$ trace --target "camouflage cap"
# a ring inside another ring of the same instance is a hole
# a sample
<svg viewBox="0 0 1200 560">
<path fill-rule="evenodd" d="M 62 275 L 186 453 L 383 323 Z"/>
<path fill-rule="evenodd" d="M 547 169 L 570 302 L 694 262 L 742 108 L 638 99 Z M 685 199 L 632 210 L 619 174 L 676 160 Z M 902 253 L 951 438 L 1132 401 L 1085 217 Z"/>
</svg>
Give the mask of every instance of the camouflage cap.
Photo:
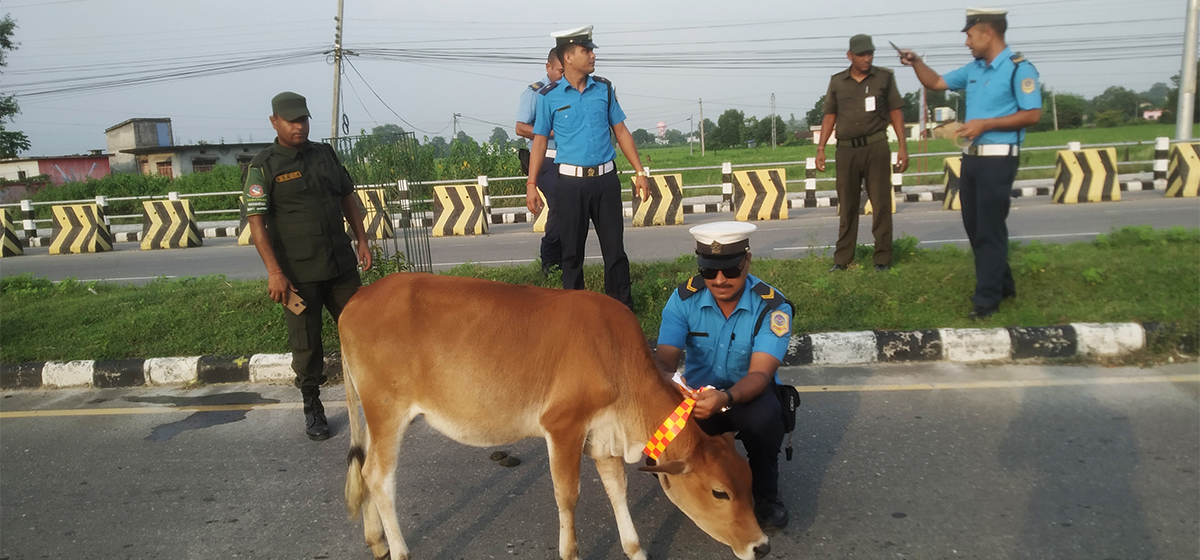
<svg viewBox="0 0 1200 560">
<path fill-rule="evenodd" d="M 858 34 L 850 38 L 849 45 L 849 49 L 853 54 L 860 55 L 870 52 L 874 52 L 875 48 L 870 35 L 862 34 Z"/>
<path fill-rule="evenodd" d="M 271 102 L 273 114 L 277 115 L 287 121 L 293 121 L 301 117 L 312 117 L 307 107 L 305 97 L 295 93 L 285 91 L 275 96 Z"/>
</svg>

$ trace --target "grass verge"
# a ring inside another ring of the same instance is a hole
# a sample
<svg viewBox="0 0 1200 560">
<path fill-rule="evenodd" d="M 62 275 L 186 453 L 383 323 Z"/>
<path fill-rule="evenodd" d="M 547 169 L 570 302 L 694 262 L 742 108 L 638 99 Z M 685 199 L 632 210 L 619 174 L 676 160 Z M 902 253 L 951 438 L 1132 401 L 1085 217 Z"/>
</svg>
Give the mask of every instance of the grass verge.
<svg viewBox="0 0 1200 560">
<path fill-rule="evenodd" d="M 1200 328 L 1200 229 L 1171 228 L 1159 230 L 1143 226 L 1119 229 L 1086 244 L 1013 243 L 1010 259 L 1019 292 L 1018 299 L 1006 301 L 998 314 L 977 324 L 966 319 L 975 280 L 971 253 L 952 246 L 922 250 L 913 236 L 895 240 L 893 269 L 885 274 L 868 267 L 854 267 L 844 273 L 828 273 L 830 255 L 816 255 L 798 259 L 755 259 L 752 273 L 781 290 L 796 306 L 794 333 L 963 327 L 1043 326 L 1074 322 L 1167 322 L 1179 325 L 1176 335 L 1195 337 Z M 69 281 L 56 284 L 25 275 L 0 281 L 0 362 L 280 353 L 288 351 L 282 309 L 265 298 L 265 281 L 231 281 L 218 277 L 158 281 L 139 287 Z M 695 273 L 694 256 L 685 255 L 668 262 L 632 263 L 633 296 L 642 327 L 650 338 L 657 335 L 661 310 L 674 288 Z M 558 277 L 543 278 L 537 265 L 498 267 L 464 264 L 446 274 L 549 287 L 560 285 Z M 587 289 L 603 291 L 602 265 L 584 267 Z M 325 340 L 328 351 L 338 348 L 336 329 L 328 319 Z M 871 247 L 859 246 L 856 262 L 869 263 Z"/>
</svg>

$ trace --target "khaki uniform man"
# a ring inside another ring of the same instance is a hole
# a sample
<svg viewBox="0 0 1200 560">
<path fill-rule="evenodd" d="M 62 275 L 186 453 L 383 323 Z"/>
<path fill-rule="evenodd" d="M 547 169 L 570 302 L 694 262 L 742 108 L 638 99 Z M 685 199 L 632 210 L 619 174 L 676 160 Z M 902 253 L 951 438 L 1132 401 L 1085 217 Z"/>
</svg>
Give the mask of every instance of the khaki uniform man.
<svg viewBox="0 0 1200 560">
<path fill-rule="evenodd" d="M 865 181 L 867 194 L 873 208 L 872 231 L 875 241 L 873 260 L 877 271 L 890 269 L 892 257 L 892 205 L 890 149 L 885 131 L 890 122 L 898 138 L 898 172 L 907 170 L 908 160 L 902 111 L 903 99 L 899 93 L 892 70 L 873 66 L 874 45 L 870 36 L 861 34 L 851 38 L 847 57 L 851 62 L 850 68 L 832 76 L 826 96 L 816 162 L 818 170 L 825 170 L 825 147 L 836 125 L 837 131 L 836 178 L 839 213 L 839 232 L 831 271 L 844 270 L 853 260 L 857 241 L 860 194 L 860 185 Z"/>
<path fill-rule="evenodd" d="M 298 313 L 285 312 L 296 387 L 302 391 L 307 435 L 312 440 L 326 440 L 330 434 L 322 403 L 319 399 L 320 387 L 326 381 L 321 333 L 323 307 L 327 308 L 336 321 L 345 305 L 361 284 L 357 266 L 368 270 L 372 263 L 366 235 L 352 180 L 330 145 L 308 141 L 310 115 L 304 97 L 291 92 L 283 92 L 273 98 L 270 121 L 277 134 L 275 142 L 250 161 L 243 193 L 254 244 L 268 271 L 268 293 L 273 302 L 284 303 L 299 297 L 306 304 Z M 347 221 L 353 231 L 357 244 L 357 255 L 346 232 Z"/>
</svg>

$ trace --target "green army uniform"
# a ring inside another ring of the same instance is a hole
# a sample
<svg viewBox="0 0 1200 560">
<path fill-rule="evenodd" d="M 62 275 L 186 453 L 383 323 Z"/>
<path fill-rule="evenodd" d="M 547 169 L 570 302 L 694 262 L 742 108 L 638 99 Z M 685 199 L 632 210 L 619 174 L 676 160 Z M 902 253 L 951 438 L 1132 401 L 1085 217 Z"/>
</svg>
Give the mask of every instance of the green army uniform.
<svg viewBox="0 0 1200 560">
<path fill-rule="evenodd" d="M 854 80 L 849 69 L 832 75 L 825 99 L 824 114 L 836 115 L 836 188 L 838 196 L 839 229 L 834 256 L 835 264 L 845 266 L 852 262 L 857 240 L 861 185 L 865 180 L 867 194 L 873 208 L 872 232 L 875 239 L 874 264 L 890 266 L 892 258 L 892 226 L 891 155 L 886 129 L 891 126 L 890 111 L 903 108 L 904 101 L 897 88 L 893 70 L 873 66 L 861 82 Z"/>
<path fill-rule="evenodd" d="M 284 274 L 308 306 L 300 315 L 285 311 L 296 386 L 302 389 L 318 387 L 325 382 L 322 338 L 322 307 L 327 308 L 336 322 L 346 303 L 361 285 L 357 257 L 347 233 L 341 205 L 343 198 L 354 193 L 353 181 L 328 144 L 308 142 L 296 151 L 276 143 L 262 151 L 250 162 L 243 193 L 248 215 L 263 215 L 273 251 Z"/>
</svg>

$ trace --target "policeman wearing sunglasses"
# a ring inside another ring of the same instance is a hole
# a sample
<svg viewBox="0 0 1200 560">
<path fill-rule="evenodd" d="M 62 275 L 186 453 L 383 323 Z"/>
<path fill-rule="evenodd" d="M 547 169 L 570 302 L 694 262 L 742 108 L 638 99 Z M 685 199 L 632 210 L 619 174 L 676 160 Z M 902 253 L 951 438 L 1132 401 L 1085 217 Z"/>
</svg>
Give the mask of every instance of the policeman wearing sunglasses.
<svg viewBox="0 0 1200 560">
<path fill-rule="evenodd" d="M 746 449 L 753 477 L 752 485 L 758 522 L 767 527 L 782 528 L 788 524 L 788 512 L 778 493 L 778 455 L 785 431 L 780 401 L 776 393 L 776 371 L 787 351 L 791 333 L 792 306 L 780 292 L 750 274 L 749 236 L 758 228 L 745 222 L 718 222 L 691 227 L 690 232 L 696 239 L 699 274 L 678 287 L 664 308 L 658 337 L 656 361 L 664 375 L 670 376 L 677 370 L 683 350 L 687 349 L 684 374 L 690 387 L 712 386 L 715 390 L 700 392 L 692 416 L 706 433 L 713 435 L 736 431 Z"/>
</svg>

